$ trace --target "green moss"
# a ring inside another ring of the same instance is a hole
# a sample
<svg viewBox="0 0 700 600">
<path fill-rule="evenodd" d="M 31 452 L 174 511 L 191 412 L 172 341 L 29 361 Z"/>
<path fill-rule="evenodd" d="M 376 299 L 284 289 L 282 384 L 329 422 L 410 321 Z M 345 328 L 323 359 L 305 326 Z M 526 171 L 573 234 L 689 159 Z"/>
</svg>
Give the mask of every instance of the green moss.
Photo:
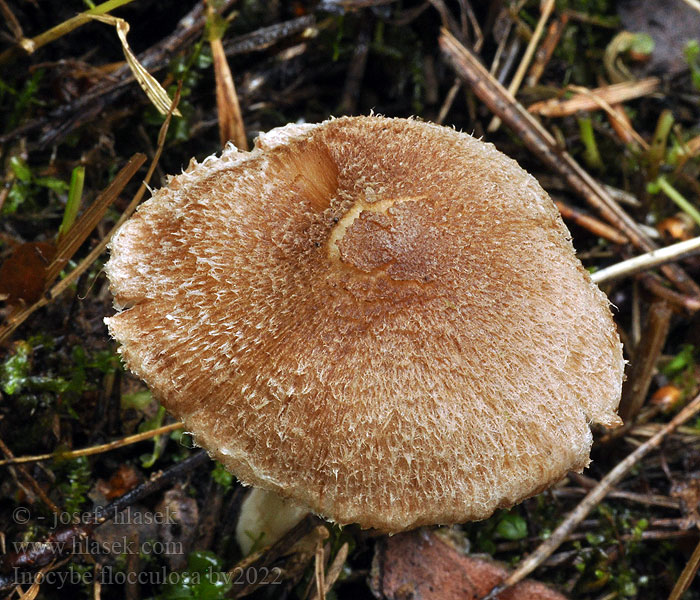
<svg viewBox="0 0 700 600">
<path fill-rule="evenodd" d="M 171 581 L 162 586 L 155 596 L 155 600 L 222 600 L 226 598 L 236 574 L 229 574 L 223 571 L 223 562 L 214 552 L 204 551 L 194 551 L 188 557 L 187 569 L 179 573 L 172 573 Z"/>
<path fill-rule="evenodd" d="M 87 457 L 81 457 L 65 461 L 59 460 L 55 462 L 55 472 L 59 482 L 58 487 L 63 497 L 63 510 L 70 514 L 79 513 L 83 507 L 87 500 L 87 493 L 91 486 L 91 469 Z"/>
</svg>

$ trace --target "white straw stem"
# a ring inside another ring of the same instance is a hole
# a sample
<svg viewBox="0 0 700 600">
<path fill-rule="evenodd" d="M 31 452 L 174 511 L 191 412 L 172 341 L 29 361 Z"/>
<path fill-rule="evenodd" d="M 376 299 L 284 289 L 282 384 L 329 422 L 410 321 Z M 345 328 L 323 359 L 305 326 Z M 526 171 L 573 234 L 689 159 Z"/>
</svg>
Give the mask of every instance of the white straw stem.
<svg viewBox="0 0 700 600">
<path fill-rule="evenodd" d="M 691 239 L 651 251 L 602 269 L 593 273 L 591 277 L 594 282 L 598 284 L 625 277 L 650 269 L 663 264 L 677 260 L 686 255 L 700 251 L 700 237 L 696 237 Z"/>
</svg>

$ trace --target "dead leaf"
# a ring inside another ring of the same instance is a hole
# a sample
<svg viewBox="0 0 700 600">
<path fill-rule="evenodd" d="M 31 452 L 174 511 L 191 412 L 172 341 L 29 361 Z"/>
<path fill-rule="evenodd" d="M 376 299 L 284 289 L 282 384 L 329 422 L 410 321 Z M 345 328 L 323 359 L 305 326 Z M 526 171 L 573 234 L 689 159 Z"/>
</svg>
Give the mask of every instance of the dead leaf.
<svg viewBox="0 0 700 600">
<path fill-rule="evenodd" d="M 105 499 L 110 500 L 120 497 L 135 487 L 141 482 L 143 478 L 137 469 L 130 465 L 122 464 L 107 482 L 100 478 L 96 484 L 99 491 Z"/>
<path fill-rule="evenodd" d="M 53 259 L 56 250 L 53 244 L 46 242 L 29 242 L 18 246 L 0 267 L 0 294 L 8 296 L 8 303 L 13 304 L 24 303 L 31 304 L 37 301 L 44 292 L 47 282 L 47 268 Z"/>
<path fill-rule="evenodd" d="M 478 600 L 507 577 L 508 570 L 490 559 L 462 554 L 433 531 L 423 529 L 388 537 L 378 542 L 372 566 L 370 585 L 376 597 L 388 600 Z M 526 580 L 499 594 L 499 600 L 566 600 L 565 596 L 538 582 Z"/>
</svg>

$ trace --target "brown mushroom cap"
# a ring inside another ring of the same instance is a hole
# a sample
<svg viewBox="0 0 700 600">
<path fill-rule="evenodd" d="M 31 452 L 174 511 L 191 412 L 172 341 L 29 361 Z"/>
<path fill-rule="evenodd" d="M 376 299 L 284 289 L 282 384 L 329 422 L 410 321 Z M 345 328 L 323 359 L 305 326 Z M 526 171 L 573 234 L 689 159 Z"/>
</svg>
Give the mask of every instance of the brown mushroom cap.
<svg viewBox="0 0 700 600">
<path fill-rule="evenodd" d="M 580 264 L 556 208 L 536 180 L 494 147 L 453 130 L 413 120 L 353 116 L 313 125 L 290 125 L 261 136 L 250 154 L 227 148 L 220 157 L 195 164 L 156 193 L 115 236 L 107 271 L 120 313 L 106 320 L 128 367 L 147 382 L 158 399 L 195 434 L 196 440 L 243 482 L 277 492 L 337 522 L 395 531 L 423 525 L 487 518 L 497 507 L 508 507 L 558 481 L 570 469 L 581 470 L 589 463 L 590 422 L 614 426 L 623 373 L 622 350 L 606 299 Z"/>
</svg>

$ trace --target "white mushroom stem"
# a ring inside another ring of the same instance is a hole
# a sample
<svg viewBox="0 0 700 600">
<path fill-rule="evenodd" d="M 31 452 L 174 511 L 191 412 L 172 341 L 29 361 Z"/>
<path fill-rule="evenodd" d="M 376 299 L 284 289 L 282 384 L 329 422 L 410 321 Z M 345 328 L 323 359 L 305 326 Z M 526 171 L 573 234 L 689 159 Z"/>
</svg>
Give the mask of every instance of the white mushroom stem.
<svg viewBox="0 0 700 600">
<path fill-rule="evenodd" d="M 240 515 L 236 528 L 236 540 L 244 555 L 250 554 L 253 549 L 257 549 L 274 543 L 295 526 L 309 512 L 307 508 L 302 507 L 274 493 L 258 488 L 252 488 L 242 503 Z"/>
<path fill-rule="evenodd" d="M 657 249 L 621 262 L 597 271 L 591 275 L 592 280 L 598 284 L 625 277 L 674 261 L 680 258 L 700 251 L 700 236 L 695 238 L 674 244 L 663 248 Z"/>
</svg>

